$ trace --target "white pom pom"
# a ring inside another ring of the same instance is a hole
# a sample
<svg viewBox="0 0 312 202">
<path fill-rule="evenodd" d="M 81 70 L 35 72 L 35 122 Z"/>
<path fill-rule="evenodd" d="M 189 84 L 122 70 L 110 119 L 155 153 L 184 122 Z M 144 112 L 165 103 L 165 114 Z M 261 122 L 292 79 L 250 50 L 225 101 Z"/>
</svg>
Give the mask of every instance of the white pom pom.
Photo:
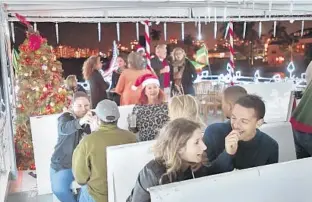
<svg viewBox="0 0 312 202">
<path fill-rule="evenodd" d="M 137 90 L 137 87 L 134 85 L 133 86 L 132 84 L 131 89 L 135 91 Z"/>
</svg>

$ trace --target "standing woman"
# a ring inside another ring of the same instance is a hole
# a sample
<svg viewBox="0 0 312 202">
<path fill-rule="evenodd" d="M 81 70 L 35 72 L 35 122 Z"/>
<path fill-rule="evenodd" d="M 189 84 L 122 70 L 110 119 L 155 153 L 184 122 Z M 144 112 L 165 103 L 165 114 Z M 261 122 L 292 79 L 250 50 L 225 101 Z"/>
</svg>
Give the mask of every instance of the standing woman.
<svg viewBox="0 0 312 202">
<path fill-rule="evenodd" d="M 133 52 L 128 55 L 128 68 L 123 71 L 120 76 L 117 85 L 114 91 L 120 95 L 120 105 L 130 105 L 139 103 L 139 99 L 141 95 L 140 93 L 140 89 L 136 90 L 138 91 L 133 91 L 132 87 L 136 81 L 138 77 L 142 75 L 151 73 L 151 71 L 146 69 L 146 61 L 139 53 Z"/>
<path fill-rule="evenodd" d="M 97 106 L 98 102 L 103 101 L 101 100 L 107 99 L 107 95 L 106 90 L 107 90 L 109 86 L 104 80 L 104 79 L 99 71 L 102 67 L 102 64 L 100 60 L 100 56 L 91 56 L 84 62 L 83 69 L 83 76 L 85 80 L 89 82 L 90 87 L 91 99 L 92 107 L 93 109 Z"/>
<path fill-rule="evenodd" d="M 195 68 L 192 64 L 186 57 L 185 51 L 181 48 L 178 47 L 173 50 L 172 55 L 171 69 L 170 72 L 171 72 L 172 90 L 173 94 L 189 94 L 195 96 L 195 91 L 193 86 L 193 82 L 197 79 L 197 74 Z"/>
<path fill-rule="evenodd" d="M 136 125 L 133 129 L 129 126 L 130 131 L 138 133 L 138 141 L 146 141 L 155 139 L 159 131 L 167 122 L 169 120 L 168 115 L 168 107 L 166 102 L 165 104 L 165 96 L 164 92 L 160 88 L 160 84 L 158 79 L 156 75 L 152 74 L 148 74 L 142 76 L 137 79 L 136 85 L 141 85 L 143 89 L 142 89 L 140 98 L 139 103 L 134 106 L 132 114 L 135 114 L 137 118 L 136 121 Z"/>
<path fill-rule="evenodd" d="M 117 58 L 118 69 L 112 73 L 112 77 L 111 92 L 110 92 L 112 96 L 112 100 L 115 101 L 118 106 L 120 105 L 120 95 L 116 93 L 115 94 L 115 89 L 117 85 L 119 78 L 121 74 L 127 67 L 127 54 L 123 53 L 120 53 Z"/>
</svg>

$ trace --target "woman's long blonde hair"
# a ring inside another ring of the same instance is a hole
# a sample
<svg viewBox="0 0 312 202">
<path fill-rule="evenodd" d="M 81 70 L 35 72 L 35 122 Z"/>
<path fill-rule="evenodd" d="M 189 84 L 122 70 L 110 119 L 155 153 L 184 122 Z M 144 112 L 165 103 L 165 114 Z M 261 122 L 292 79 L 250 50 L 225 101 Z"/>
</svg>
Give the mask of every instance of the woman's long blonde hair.
<svg viewBox="0 0 312 202">
<path fill-rule="evenodd" d="M 89 80 L 90 77 L 94 70 L 96 70 L 96 66 L 98 61 L 97 61 L 99 57 L 100 56 L 90 56 L 84 63 L 82 69 L 83 76 L 85 80 Z"/>
<path fill-rule="evenodd" d="M 67 77 L 65 81 L 65 86 L 67 90 L 74 90 L 77 86 L 77 79 L 76 75 L 71 75 L 67 76 Z"/>
<path fill-rule="evenodd" d="M 192 136 L 195 130 L 200 129 L 200 124 L 197 123 L 188 119 L 182 118 L 178 118 L 168 123 L 160 130 L 159 135 L 156 140 L 156 142 L 153 148 L 154 156 L 155 154 L 155 159 L 163 163 L 166 167 L 166 172 L 161 177 L 159 181 L 160 184 L 171 183 L 176 179 L 178 172 L 182 171 L 183 161 L 178 152 L 185 147 L 188 141 Z"/>
<path fill-rule="evenodd" d="M 200 116 L 199 106 L 197 101 L 193 96 L 189 95 L 181 95 L 179 96 L 175 96 L 169 100 L 168 111 L 169 109 L 169 116 L 170 120 L 173 120 L 179 118 L 185 118 L 196 121 L 200 124 L 202 128 L 206 128 L 206 125 L 203 121 Z"/>
<path fill-rule="evenodd" d="M 173 62 L 177 61 L 176 60 L 176 56 L 175 56 L 177 51 L 181 51 L 184 56 L 184 58 L 182 60 L 186 58 L 186 54 L 184 50 L 184 49 L 181 48 L 181 47 L 178 47 L 174 48 L 171 54 L 172 63 Z"/>
</svg>

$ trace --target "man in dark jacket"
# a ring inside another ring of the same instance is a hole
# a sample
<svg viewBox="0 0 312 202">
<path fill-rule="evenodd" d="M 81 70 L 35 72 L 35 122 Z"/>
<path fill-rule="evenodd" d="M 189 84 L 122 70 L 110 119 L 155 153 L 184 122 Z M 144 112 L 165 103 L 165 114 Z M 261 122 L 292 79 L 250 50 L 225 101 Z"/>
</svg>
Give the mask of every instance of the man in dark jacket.
<svg viewBox="0 0 312 202">
<path fill-rule="evenodd" d="M 72 158 L 73 152 L 76 147 L 84 134 L 88 134 L 91 133 L 90 126 L 92 120 L 92 114 L 90 110 L 90 103 L 89 98 L 87 94 L 83 92 L 75 92 L 72 103 L 72 111 L 63 113 L 58 119 L 58 138 L 56 146 L 53 154 L 51 160 L 50 171 L 51 185 L 53 194 L 62 202 L 75 202 L 77 201 L 72 193 L 70 189 L 71 185 L 74 180 L 72 169 Z"/>
</svg>

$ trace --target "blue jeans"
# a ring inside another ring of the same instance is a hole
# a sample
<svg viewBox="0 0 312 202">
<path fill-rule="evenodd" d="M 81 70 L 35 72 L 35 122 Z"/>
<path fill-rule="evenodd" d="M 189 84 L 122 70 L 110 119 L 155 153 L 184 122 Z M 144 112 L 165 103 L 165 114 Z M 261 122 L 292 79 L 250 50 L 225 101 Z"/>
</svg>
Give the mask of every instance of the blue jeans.
<svg viewBox="0 0 312 202">
<path fill-rule="evenodd" d="M 95 201 L 89 193 L 88 190 L 88 185 L 83 185 L 85 186 L 82 186 L 80 191 L 79 202 L 95 202 Z"/>
<path fill-rule="evenodd" d="M 296 152 L 297 159 L 300 159 L 310 157 L 312 156 L 312 134 L 310 133 L 306 133 L 298 131 L 294 129 L 293 128 L 294 137 Z"/>
<path fill-rule="evenodd" d="M 55 196 L 62 202 L 77 202 L 77 201 L 74 196 L 74 195 L 71 190 L 71 185 L 74 180 L 74 175 L 73 177 L 72 169 L 67 169 L 61 170 L 56 172 L 54 169 L 50 168 L 50 174 L 52 191 Z"/>
</svg>

